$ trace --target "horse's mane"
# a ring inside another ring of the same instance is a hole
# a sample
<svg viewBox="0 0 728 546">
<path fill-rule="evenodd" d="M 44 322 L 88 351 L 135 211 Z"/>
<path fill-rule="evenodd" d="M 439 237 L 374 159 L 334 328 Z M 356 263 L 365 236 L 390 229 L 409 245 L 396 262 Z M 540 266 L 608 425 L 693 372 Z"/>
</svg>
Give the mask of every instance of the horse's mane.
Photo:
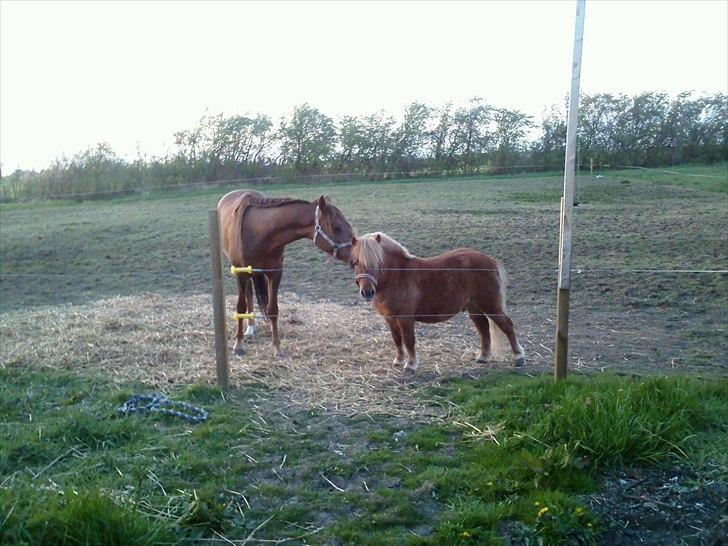
<svg viewBox="0 0 728 546">
<path fill-rule="evenodd" d="M 273 208 L 291 204 L 312 204 L 308 201 L 292 198 L 272 197 L 251 195 L 248 199 L 248 206 L 251 206 L 259 208 Z"/>
<path fill-rule="evenodd" d="M 379 268 L 384 259 L 384 253 L 387 252 L 401 255 L 406 258 L 415 258 L 403 245 L 383 232 L 374 232 L 362 236 L 358 238 L 353 250 L 355 259 L 359 261 L 368 269 Z M 376 237 L 379 237 L 379 242 Z"/>
</svg>

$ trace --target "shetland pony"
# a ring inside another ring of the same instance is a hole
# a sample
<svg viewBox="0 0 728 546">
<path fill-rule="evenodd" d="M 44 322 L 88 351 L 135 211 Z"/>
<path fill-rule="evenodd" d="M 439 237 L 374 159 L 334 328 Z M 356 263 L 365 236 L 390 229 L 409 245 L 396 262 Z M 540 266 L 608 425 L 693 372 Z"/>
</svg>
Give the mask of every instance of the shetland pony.
<svg viewBox="0 0 728 546">
<path fill-rule="evenodd" d="M 404 372 L 414 372 L 419 366 L 415 350 L 414 322 L 435 323 L 445 321 L 463 311 L 467 311 L 481 338 L 481 350 L 476 362 L 486 362 L 491 355 L 491 326 L 500 329 L 508 339 L 518 367 L 525 363 L 525 352 L 517 340 L 513 322 L 506 312 L 505 300 L 506 276 L 503 265 L 498 261 L 480 252 L 465 248 L 455 250 L 430 258 L 417 258 L 395 240 L 383 233 L 377 232 L 353 238 L 350 263 L 354 268 L 361 297 L 372 302 L 374 308 L 385 320 L 390 329 L 397 353 L 394 365 L 404 364 Z"/>
<path fill-rule="evenodd" d="M 282 278 L 283 258 L 285 246 L 299 239 L 310 238 L 321 251 L 331 254 L 335 258 L 348 262 L 350 255 L 351 240 L 355 233 L 354 229 L 339 209 L 325 195 L 312 202 L 290 198 L 271 198 L 256 190 L 235 190 L 223 196 L 218 204 L 224 252 L 234 266 L 251 266 L 267 271 L 251 275 L 238 275 L 238 313 L 251 313 L 253 309 L 253 287 L 262 313 L 270 322 L 274 354 L 280 357 L 284 356 L 278 333 L 278 289 Z M 249 319 L 247 329 L 243 334 L 243 320 L 239 321 L 234 349 L 236 355 L 244 355 L 243 339 L 251 340 L 255 330 L 255 319 Z"/>
</svg>

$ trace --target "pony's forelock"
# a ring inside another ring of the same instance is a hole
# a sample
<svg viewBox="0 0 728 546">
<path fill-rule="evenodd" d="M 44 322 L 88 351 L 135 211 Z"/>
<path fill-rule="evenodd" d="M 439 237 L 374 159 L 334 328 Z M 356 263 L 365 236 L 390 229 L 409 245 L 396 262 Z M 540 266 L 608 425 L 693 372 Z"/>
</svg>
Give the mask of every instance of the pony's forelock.
<svg viewBox="0 0 728 546">
<path fill-rule="evenodd" d="M 382 232 L 367 233 L 358 238 L 354 250 L 355 259 L 368 269 L 375 269 L 380 267 L 384 259 L 385 251 L 400 254 L 407 258 L 414 257 L 404 246 L 389 236 Z M 376 237 L 379 237 L 379 242 Z"/>
</svg>

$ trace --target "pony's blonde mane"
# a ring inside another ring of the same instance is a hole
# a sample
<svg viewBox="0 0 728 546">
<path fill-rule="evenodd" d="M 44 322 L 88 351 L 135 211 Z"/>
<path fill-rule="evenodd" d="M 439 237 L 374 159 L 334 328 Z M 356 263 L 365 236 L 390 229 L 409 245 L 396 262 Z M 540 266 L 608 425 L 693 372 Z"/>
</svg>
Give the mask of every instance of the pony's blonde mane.
<svg viewBox="0 0 728 546">
<path fill-rule="evenodd" d="M 355 259 L 364 265 L 365 268 L 372 269 L 379 268 L 384 260 L 385 252 L 400 254 L 407 258 L 415 257 L 401 244 L 383 232 L 373 232 L 359 237 L 353 250 Z M 379 235 L 380 241 L 376 240 Z"/>
</svg>

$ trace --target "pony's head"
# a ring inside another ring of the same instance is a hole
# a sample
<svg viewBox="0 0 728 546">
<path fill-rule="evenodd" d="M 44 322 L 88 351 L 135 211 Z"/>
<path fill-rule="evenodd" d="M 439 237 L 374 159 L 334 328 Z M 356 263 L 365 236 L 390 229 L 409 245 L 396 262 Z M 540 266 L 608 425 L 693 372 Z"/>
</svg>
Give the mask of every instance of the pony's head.
<svg viewBox="0 0 728 546">
<path fill-rule="evenodd" d="M 348 263 L 350 261 L 351 249 L 351 241 L 357 233 L 340 210 L 330 202 L 329 197 L 322 195 L 319 199 L 313 202 L 318 206 L 318 223 L 320 230 L 315 237 L 314 241 L 320 250 L 331 254 L 336 258 Z M 346 245 L 340 247 L 337 245 Z"/>
<path fill-rule="evenodd" d="M 365 300 L 370 301 L 375 297 L 378 286 L 386 275 L 387 269 L 385 265 L 390 255 L 401 255 L 406 258 L 413 257 L 406 248 L 392 238 L 381 232 L 377 232 L 364 235 L 359 238 L 353 237 L 350 264 L 355 268 L 355 282 L 359 288 L 360 294 Z"/>
</svg>

